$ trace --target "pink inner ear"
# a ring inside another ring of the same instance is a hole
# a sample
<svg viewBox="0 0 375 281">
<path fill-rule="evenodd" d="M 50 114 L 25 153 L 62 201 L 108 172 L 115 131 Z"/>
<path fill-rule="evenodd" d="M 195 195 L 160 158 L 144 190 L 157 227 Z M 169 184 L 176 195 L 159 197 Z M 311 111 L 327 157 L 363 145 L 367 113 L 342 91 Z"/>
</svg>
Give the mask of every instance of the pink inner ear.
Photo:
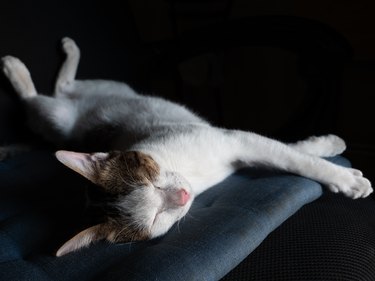
<svg viewBox="0 0 375 281">
<path fill-rule="evenodd" d="M 74 166 L 79 166 L 84 165 L 85 162 L 90 161 L 90 155 L 85 153 L 80 153 L 68 151 L 61 151 L 63 150 L 55 152 L 56 157 L 60 162 L 69 167 Z"/>
<path fill-rule="evenodd" d="M 71 169 L 85 177 L 94 183 L 96 178 L 96 171 L 94 168 L 95 162 L 106 159 L 108 157 L 108 153 L 96 153 L 92 154 L 67 151 L 60 150 L 56 152 L 56 158 L 62 163 Z"/>
<path fill-rule="evenodd" d="M 68 151 L 64 151 L 60 150 L 62 151 L 57 151 L 55 155 L 58 160 L 65 165 L 75 171 L 89 179 L 91 179 L 93 171 L 92 170 L 92 165 L 94 161 L 91 156 L 90 154 L 84 153 L 80 153 Z"/>
<path fill-rule="evenodd" d="M 56 155 L 57 159 L 62 162 L 66 159 L 72 159 L 83 160 L 88 157 L 89 157 L 89 154 L 85 153 L 81 153 L 69 151 L 59 150 L 61 151 L 57 151 L 55 155 Z"/>
<path fill-rule="evenodd" d="M 57 251 L 56 256 L 59 257 L 71 252 L 87 246 L 91 243 L 95 241 L 107 238 L 111 235 L 112 235 L 112 229 L 110 229 L 104 224 L 99 224 L 94 226 L 93 226 L 86 229 L 82 231 L 75 236 L 69 240 Z M 103 231 L 103 227 L 104 229 L 106 231 Z"/>
</svg>

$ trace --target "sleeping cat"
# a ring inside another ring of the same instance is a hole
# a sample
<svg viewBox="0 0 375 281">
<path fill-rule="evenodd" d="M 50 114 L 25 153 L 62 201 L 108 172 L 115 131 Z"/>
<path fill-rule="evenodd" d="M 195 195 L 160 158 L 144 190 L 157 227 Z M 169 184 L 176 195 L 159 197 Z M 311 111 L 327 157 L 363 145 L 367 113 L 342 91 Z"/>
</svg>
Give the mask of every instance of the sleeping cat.
<svg viewBox="0 0 375 281">
<path fill-rule="evenodd" d="M 88 245 L 94 241 L 105 239 L 112 242 L 124 242 L 150 239 L 164 234 L 187 213 L 196 196 L 224 179 L 241 167 L 260 165 L 265 165 L 309 178 L 320 182 L 334 192 L 341 192 L 351 198 L 367 197 L 373 190 L 370 183 L 359 170 L 338 166 L 320 158 L 332 156 L 342 153 L 346 148 L 343 140 L 334 135 L 314 137 L 291 144 L 286 144 L 249 132 L 219 128 L 213 126 L 181 105 L 156 97 L 139 95 L 124 83 L 100 80 L 75 80 L 80 54 L 79 50 L 74 41 L 66 37 L 61 42 L 66 58 L 58 74 L 53 96 L 38 95 L 25 64 L 16 58 L 9 56 L 3 58 L 3 71 L 28 110 L 30 127 L 47 139 L 56 143 L 79 143 L 104 141 L 110 152 L 89 153 L 66 151 L 57 151 L 56 156 L 63 164 L 85 177 L 117 198 L 112 207 L 117 208 L 117 215 L 108 215 L 106 221 L 82 231 L 65 243 L 57 252 L 57 257 Z"/>
</svg>

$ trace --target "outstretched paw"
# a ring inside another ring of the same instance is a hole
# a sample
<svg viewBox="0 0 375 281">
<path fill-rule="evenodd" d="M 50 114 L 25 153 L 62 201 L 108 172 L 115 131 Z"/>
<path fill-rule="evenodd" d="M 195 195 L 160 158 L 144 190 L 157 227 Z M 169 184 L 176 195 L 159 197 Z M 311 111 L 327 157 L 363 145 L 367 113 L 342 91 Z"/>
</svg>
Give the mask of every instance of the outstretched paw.
<svg viewBox="0 0 375 281">
<path fill-rule="evenodd" d="M 342 153 L 346 150 L 346 144 L 344 140 L 336 135 L 331 134 L 326 136 L 327 141 L 331 144 L 331 155 L 329 156 L 333 156 L 338 155 Z"/>
<path fill-rule="evenodd" d="M 297 143 L 290 144 L 290 146 L 304 153 L 320 157 L 331 157 L 340 154 L 345 151 L 346 147 L 345 141 L 339 137 L 330 133 L 329 135 L 317 136 L 312 136 L 304 140 L 296 142 Z"/>
<path fill-rule="evenodd" d="M 79 56 L 80 52 L 78 47 L 74 41 L 74 40 L 68 37 L 64 37 L 62 40 L 62 47 L 65 53 L 69 56 Z"/>
<path fill-rule="evenodd" d="M 339 185 L 333 184 L 328 185 L 328 187 L 331 191 L 336 193 L 340 192 L 349 197 L 355 199 L 360 198 L 364 198 L 370 195 L 373 191 L 370 181 L 366 178 L 362 176 L 362 172 L 356 169 L 346 168 L 349 173 L 349 177 L 343 177 L 342 182 L 343 183 Z"/>
<path fill-rule="evenodd" d="M 6 56 L 1 59 L 2 63 L 2 69 L 4 73 L 9 80 L 16 91 L 22 98 L 26 98 L 36 96 L 37 93 L 32 82 L 30 74 L 26 67 L 18 58 L 11 56 Z"/>
<path fill-rule="evenodd" d="M 321 156 L 326 157 L 336 156 L 344 152 L 346 148 L 346 146 L 345 141 L 341 138 L 335 135 L 331 134 L 327 135 L 317 137 L 315 136 L 308 138 L 308 141 L 311 141 L 311 143 L 315 143 L 318 149 L 319 147 Z"/>
</svg>

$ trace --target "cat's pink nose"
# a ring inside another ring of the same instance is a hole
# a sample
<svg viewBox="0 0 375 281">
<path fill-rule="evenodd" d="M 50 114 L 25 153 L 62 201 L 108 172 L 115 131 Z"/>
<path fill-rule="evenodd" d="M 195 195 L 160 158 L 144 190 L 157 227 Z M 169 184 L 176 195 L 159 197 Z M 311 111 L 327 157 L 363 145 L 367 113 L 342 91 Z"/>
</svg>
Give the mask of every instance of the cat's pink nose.
<svg viewBox="0 0 375 281">
<path fill-rule="evenodd" d="M 180 189 L 178 192 L 178 203 L 181 207 L 182 206 L 186 205 L 190 198 L 190 194 L 184 189 Z"/>
</svg>

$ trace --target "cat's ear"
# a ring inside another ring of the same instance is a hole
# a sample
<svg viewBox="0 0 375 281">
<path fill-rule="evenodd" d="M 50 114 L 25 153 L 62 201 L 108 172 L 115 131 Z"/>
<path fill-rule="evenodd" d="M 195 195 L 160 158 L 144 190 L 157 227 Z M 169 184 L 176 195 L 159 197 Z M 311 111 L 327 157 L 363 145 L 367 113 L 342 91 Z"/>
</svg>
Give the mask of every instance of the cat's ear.
<svg viewBox="0 0 375 281">
<path fill-rule="evenodd" d="M 62 246 L 59 249 L 56 253 L 56 256 L 59 257 L 69 253 L 88 246 L 93 242 L 104 239 L 108 238 L 109 241 L 114 234 L 114 230 L 106 223 L 102 223 L 88 228 L 82 231 L 69 240 Z"/>
<path fill-rule="evenodd" d="M 108 157 L 108 153 L 93 153 L 93 154 L 73 152 L 60 150 L 56 152 L 56 158 L 62 163 L 71 169 L 75 171 L 88 179 L 94 183 L 96 183 L 96 174 L 97 172 L 95 168 L 98 161 L 104 160 Z"/>
</svg>

